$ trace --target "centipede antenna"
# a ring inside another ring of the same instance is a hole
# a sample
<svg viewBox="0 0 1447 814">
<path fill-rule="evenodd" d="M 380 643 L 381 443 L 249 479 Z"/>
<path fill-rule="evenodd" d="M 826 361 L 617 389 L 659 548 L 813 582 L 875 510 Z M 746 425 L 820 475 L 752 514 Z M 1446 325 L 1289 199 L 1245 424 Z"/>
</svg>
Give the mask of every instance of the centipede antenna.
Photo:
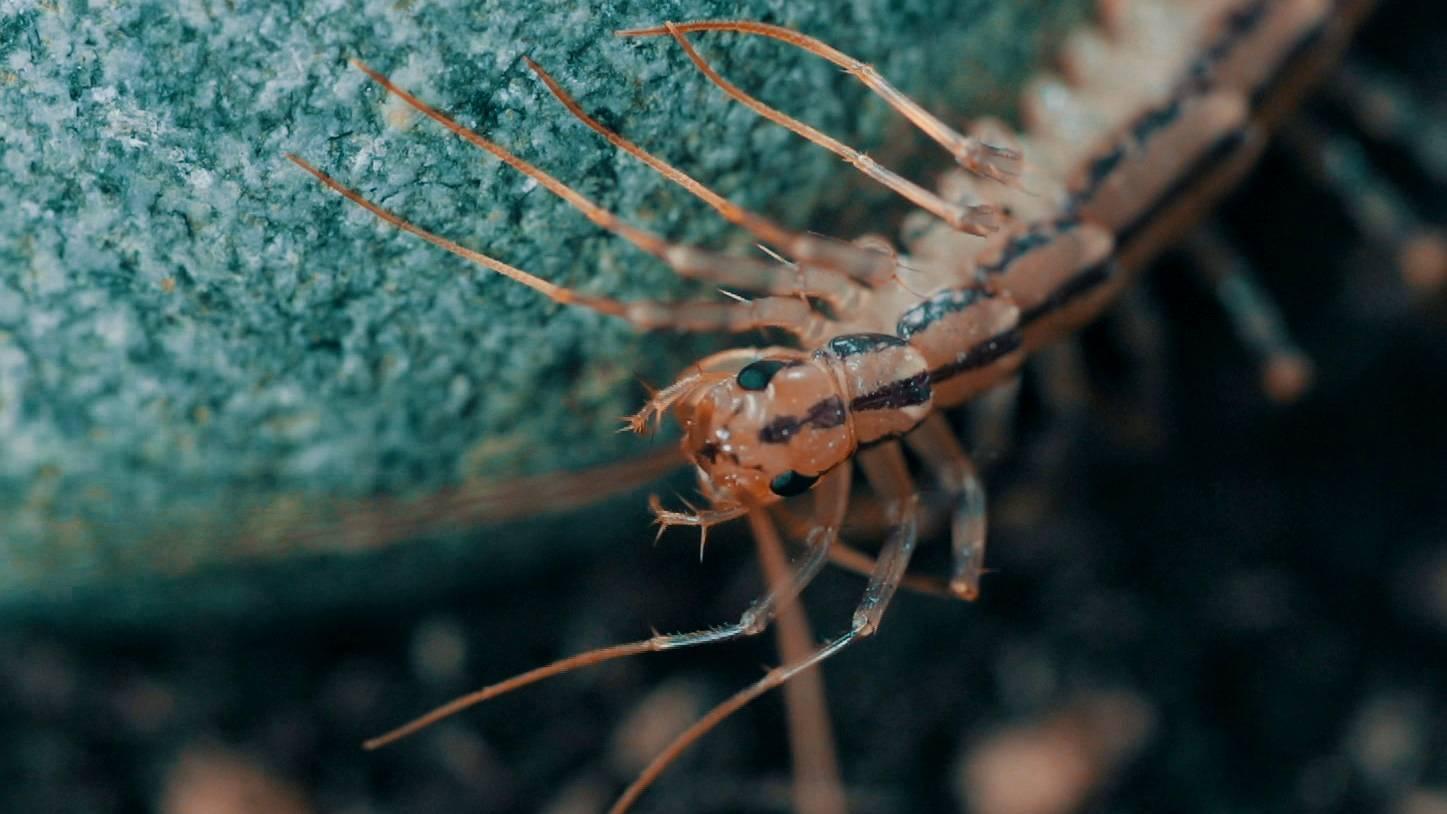
<svg viewBox="0 0 1447 814">
<path fill-rule="evenodd" d="M 896 443 L 890 442 L 861 453 L 860 463 L 875 490 L 892 500 L 892 526 L 865 591 L 852 617 L 849 630 L 821 645 L 806 657 L 774 667 L 760 679 L 715 707 L 679 735 L 651 761 L 609 810 L 609 814 L 623 814 L 635 803 L 646 789 L 687 749 L 733 713 L 763 694 L 838 653 L 855 642 L 873 636 L 905 572 L 918 538 L 918 498 L 904 459 Z M 843 508 L 841 504 L 838 515 L 842 522 Z"/>
<path fill-rule="evenodd" d="M 364 742 L 363 747 L 368 750 L 374 750 L 395 742 L 440 721 L 478 704 L 548 678 L 577 669 L 621 658 L 662 649 L 661 644 L 668 636 L 655 635 L 649 639 L 601 648 L 572 656 L 521 674 L 507 680 L 459 697 L 403 725 Z"/>
<path fill-rule="evenodd" d="M 961 206 L 950 202 L 884 167 L 870 157 L 805 123 L 768 105 L 725 79 L 701 56 L 677 27 L 667 22 L 664 29 L 672 35 L 701 73 L 727 94 L 759 115 L 834 153 L 863 173 L 958 230 L 973 234 L 986 235 L 999 228 L 1001 222 L 998 210 L 992 206 Z"/>
<path fill-rule="evenodd" d="M 660 775 L 685 751 L 732 714 L 767 692 L 781 685 L 797 674 L 816 665 L 854 641 L 858 635 L 851 631 L 815 651 L 804 660 L 774 668 L 762 678 L 715 707 L 681 733 L 662 751 L 656 756 L 625 791 L 609 810 L 609 814 L 625 814 Z"/>
<path fill-rule="evenodd" d="M 584 306 L 608 315 L 626 316 L 626 305 L 611 299 L 587 296 L 545 280 L 485 254 L 467 248 L 453 241 L 422 228 L 369 200 L 355 190 L 340 183 L 296 154 L 287 153 L 285 157 L 312 175 L 324 185 L 396 228 L 414 235 L 453 254 L 494 271 L 537 291 L 558 303 Z"/>
<path fill-rule="evenodd" d="M 787 719 L 787 735 L 790 743 L 794 807 L 801 814 L 844 814 L 848 807 L 843 787 L 824 685 L 819 671 L 810 669 L 782 688 Z M 762 573 L 771 592 L 777 594 L 786 590 L 792 575 L 779 532 L 766 510 L 756 510 L 748 516 Z M 790 663 L 807 658 L 814 648 L 815 637 L 799 601 L 780 604 L 773 628 L 778 651 L 783 662 Z"/>
<path fill-rule="evenodd" d="M 848 72 L 933 140 L 950 152 L 960 166 L 973 173 L 1004 183 L 1014 184 L 1022 171 L 1022 154 L 1017 150 L 991 145 L 960 133 L 932 114 L 891 84 L 872 66 L 848 55 L 820 40 L 780 26 L 750 21 L 727 20 L 723 21 L 692 21 L 619 31 L 616 35 L 624 37 L 659 36 L 675 32 L 685 33 L 719 31 L 772 38 L 823 58 Z"/>
</svg>

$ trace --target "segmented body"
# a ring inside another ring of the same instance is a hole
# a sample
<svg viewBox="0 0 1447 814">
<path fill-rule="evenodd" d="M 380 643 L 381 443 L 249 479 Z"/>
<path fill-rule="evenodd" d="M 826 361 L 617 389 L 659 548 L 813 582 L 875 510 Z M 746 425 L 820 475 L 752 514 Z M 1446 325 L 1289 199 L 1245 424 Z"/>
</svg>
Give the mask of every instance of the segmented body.
<svg viewBox="0 0 1447 814">
<path fill-rule="evenodd" d="M 1052 76 L 1039 78 L 1026 95 L 1027 132 L 1016 136 L 988 123 L 975 129 L 981 141 L 1019 144 L 1026 165 L 1038 170 L 1017 188 L 955 170 L 942 186 L 960 202 L 993 205 L 1006 212 L 1014 223 L 988 239 L 961 233 L 920 212 L 906 230 L 907 256 L 900 259 L 905 285 L 874 288 L 829 331 L 838 333 L 813 353 L 817 358 L 847 360 L 852 375 L 842 376 L 844 417 L 876 427 L 854 433 L 854 444 L 871 444 L 911 430 L 931 409 L 961 405 L 1013 374 L 1029 351 L 1069 333 L 1101 313 L 1126 281 L 1128 272 L 1162 244 L 1152 232 L 1172 206 L 1200 204 L 1188 198 L 1194 188 L 1252 155 L 1263 137 L 1251 100 L 1266 100 L 1297 54 L 1344 20 L 1328 2 L 1135 3 L 1111 31 L 1079 33 L 1065 59 L 1071 82 Z M 876 410 L 899 411 L 893 420 L 865 417 Z M 805 416 L 828 412 L 823 402 L 808 407 Z M 776 443 L 779 433 L 765 432 L 760 440 Z M 827 431 L 817 419 L 802 422 Z"/>
<path fill-rule="evenodd" d="M 1103 27 L 1077 33 L 1063 58 L 1067 77 L 1040 76 L 1025 95 L 1026 132 L 1016 135 L 993 121 L 975 125 L 973 143 L 1017 148 L 1025 173 L 1015 184 L 966 164 L 943 180 L 943 202 L 914 215 L 903 238 L 908 253 L 892 264 L 890 280 L 854 273 L 847 293 L 804 284 L 780 292 L 821 297 L 832 305 L 833 320 L 808 317 L 769 322 L 794 330 L 806 343 L 822 341 L 808 363 L 829 368 L 829 376 L 786 375 L 767 401 L 741 392 L 710 396 L 706 419 L 694 414 L 703 382 L 656 402 L 655 412 L 673 405 L 689 434 L 683 447 L 702 471 L 703 491 L 724 508 L 711 515 L 662 514 L 665 522 L 706 525 L 730 517 L 745 503 L 769 502 L 757 472 L 784 488 L 769 490 L 782 497 L 848 458 L 854 450 L 907 434 L 935 409 L 962 405 L 1013 376 L 1028 353 L 1079 328 L 1110 304 L 1131 275 L 1240 175 L 1258 154 L 1284 94 L 1291 94 L 1312 62 L 1343 41 L 1367 4 L 1311 0 L 1187 3 L 1165 1 L 1112 4 Z M 715 75 L 681 36 L 694 31 L 731 30 L 799 42 L 799 34 L 760 24 L 704 22 L 643 31 L 672 33 L 709 77 L 743 102 L 858 164 L 857 158 L 785 115 L 770 110 Z M 809 47 L 871 83 L 868 68 L 811 41 Z M 774 351 L 774 357 L 802 367 L 804 355 Z M 995 218 L 1006 225 L 989 237 L 977 237 Z M 767 454 L 756 448 L 789 444 L 787 455 Z M 961 211 L 978 217 L 964 226 L 950 217 Z M 731 421 L 709 424 L 719 412 L 732 412 Z M 958 592 L 974 595 L 973 579 Z"/>
<path fill-rule="evenodd" d="M 763 115 L 832 150 L 923 209 L 906 223 L 903 255 L 867 238 L 853 245 L 789 231 L 737 207 L 591 118 L 539 66 L 529 64 L 580 120 L 792 259 L 787 265 L 719 255 L 670 243 L 622 221 L 541 170 L 447 118 L 365 66 L 358 66 L 389 91 L 561 196 L 593 220 L 660 258 L 681 274 L 761 295 L 735 302 L 620 302 L 564 289 L 416 227 L 379 207 L 293 156 L 293 160 L 337 191 L 391 223 L 563 302 L 627 319 L 642 328 L 745 331 L 768 326 L 790 331 L 804 348 L 736 348 L 705 359 L 652 399 L 633 421 L 636 430 L 671 409 L 685 429 L 684 453 L 699 469 L 701 489 L 712 506 L 697 512 L 656 510 L 663 524 L 708 526 L 748 514 L 759 524 L 765 507 L 815 487 L 814 515 L 792 577 L 757 600 L 736 624 L 694 633 L 662 635 L 569 658 L 467 696 L 372 742 L 378 746 L 471 704 L 576 667 L 634 654 L 716 642 L 757 633 L 809 582 L 833 552 L 849 495 L 851 461 L 857 460 L 886 505 L 891 528 L 849 630 L 801 659 L 783 665 L 715 710 L 663 752 L 613 809 L 622 812 L 677 753 L 730 712 L 874 631 L 905 571 L 917 537 L 918 499 L 896 439 L 902 438 L 957 500 L 950 590 L 968 599 L 978 592 L 984 541 L 984 501 L 973 466 L 937 413 L 965 403 L 1011 379 L 1030 352 L 1079 328 L 1106 308 L 1145 261 L 1176 236 L 1250 165 L 1270 128 L 1320 64 L 1333 55 L 1370 4 L 1361 0 L 1114 0 L 1102 4 L 1102 25 L 1075 34 L 1062 57 L 1064 77 L 1041 75 L 1025 94 L 1023 134 L 985 120 L 961 135 L 905 98 L 867 66 L 801 34 L 759 23 L 697 22 L 624 33 L 672 36 L 710 80 Z M 762 104 L 717 75 L 688 42 L 689 33 L 713 30 L 768 36 L 805 48 L 849 70 L 950 152 L 960 165 L 933 194 L 894 175 L 863 155 Z"/>
</svg>

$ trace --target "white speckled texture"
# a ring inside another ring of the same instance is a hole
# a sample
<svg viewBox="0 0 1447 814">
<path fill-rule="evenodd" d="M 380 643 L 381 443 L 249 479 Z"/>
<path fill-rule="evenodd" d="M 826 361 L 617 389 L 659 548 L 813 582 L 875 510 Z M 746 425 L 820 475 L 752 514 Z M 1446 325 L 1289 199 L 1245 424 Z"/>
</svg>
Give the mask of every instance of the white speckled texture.
<svg viewBox="0 0 1447 814">
<path fill-rule="evenodd" d="M 662 382 L 705 341 L 639 336 L 622 324 L 579 310 L 567 310 L 386 227 L 323 189 L 281 157 L 293 150 L 411 219 L 550 279 L 627 298 L 680 292 L 664 268 L 560 205 L 515 173 L 395 104 L 345 63 L 355 55 L 634 220 L 678 239 L 726 241 L 719 219 L 572 121 L 519 62 L 526 53 L 552 70 L 593 112 L 739 201 L 799 227 L 826 228 L 808 215 L 844 187 L 838 161 L 732 104 L 695 74 L 669 41 L 615 39 L 613 29 L 671 19 L 731 16 L 770 20 L 817 34 L 870 61 L 936 109 L 963 114 L 1002 109 L 1059 30 L 1080 19 L 1083 0 L 856 0 L 847 4 L 778 0 L 576 3 L 418 2 L 286 4 L 10 2 L 0 5 L 0 598 L 124 574 L 173 573 L 259 553 L 234 548 L 233 522 L 248 513 L 315 500 L 429 492 L 476 478 L 565 469 L 637 451 L 637 442 L 612 431 L 639 396 L 635 377 Z M 712 35 L 696 41 L 733 80 L 859 146 L 877 149 L 897 121 L 832 66 L 768 41 Z"/>
</svg>

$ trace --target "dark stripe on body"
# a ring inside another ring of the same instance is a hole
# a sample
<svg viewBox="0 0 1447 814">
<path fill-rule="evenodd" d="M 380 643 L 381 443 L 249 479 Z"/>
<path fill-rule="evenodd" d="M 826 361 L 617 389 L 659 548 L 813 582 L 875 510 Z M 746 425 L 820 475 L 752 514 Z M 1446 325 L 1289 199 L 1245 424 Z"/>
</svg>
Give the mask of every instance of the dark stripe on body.
<svg viewBox="0 0 1447 814">
<path fill-rule="evenodd" d="M 1328 18 L 1310 29 L 1300 37 L 1283 59 L 1279 68 L 1253 91 L 1250 98 L 1250 105 L 1253 112 L 1259 108 L 1278 91 L 1285 77 L 1293 73 L 1298 64 L 1304 60 L 1308 54 L 1322 42 L 1327 32 Z"/>
<path fill-rule="evenodd" d="M 1082 205 L 1094 197 L 1103 183 L 1125 159 L 1126 146 L 1118 143 L 1111 151 L 1091 162 L 1086 185 L 1081 191 L 1070 196 L 1065 205 L 1065 211 L 1072 214 Z"/>
<path fill-rule="evenodd" d="M 957 288 L 943 291 L 933 295 L 909 309 L 900 318 L 896 327 L 899 338 L 907 340 L 923 332 L 938 321 L 948 316 L 965 310 L 988 296 L 986 292 L 977 288 Z"/>
<path fill-rule="evenodd" d="M 761 429 L 759 433 L 759 439 L 762 443 L 771 444 L 786 443 L 803 429 L 810 426 L 820 429 L 828 429 L 842 425 L 845 421 L 845 408 L 841 399 L 836 396 L 832 396 L 814 404 L 802 418 L 791 416 L 779 416 Z"/>
<path fill-rule="evenodd" d="M 1174 203 L 1230 159 L 1247 140 L 1247 130 L 1236 130 L 1222 137 L 1213 145 L 1186 172 L 1179 175 L 1145 211 L 1118 233 L 1116 243 L 1117 253 Z"/>
<path fill-rule="evenodd" d="M 1176 94 L 1165 105 L 1147 110 L 1137 118 L 1132 125 L 1130 132 L 1137 144 L 1144 148 L 1155 135 L 1159 131 L 1163 130 L 1180 118 L 1184 96 Z"/>
<path fill-rule="evenodd" d="M 1139 216 L 1117 234 L 1115 251 L 1120 252 L 1153 221 L 1228 160 L 1246 140 L 1246 131 L 1238 130 L 1221 138 L 1186 172 L 1182 174 Z M 1269 4 L 1263 0 L 1231 14 L 1227 22 L 1227 30 L 1188 69 L 1187 84 L 1209 89 L 1211 70 L 1264 20 Z M 1054 291 L 1043 301 L 1021 313 L 1020 323 L 1023 327 L 1060 309 L 1106 281 L 1118 270 L 1113 260 L 1108 260 L 1075 276 Z M 1301 36 L 1278 69 L 1252 93 L 1250 101 L 1253 111 L 1273 94 L 1299 61 L 1319 43 L 1327 28 L 1324 21 Z M 1092 198 L 1101 184 L 1125 157 L 1125 145 L 1118 146 L 1092 163 L 1086 188 L 1072 197 L 1066 206 L 1066 212 L 1075 212 Z M 1147 113 L 1131 130 L 1132 137 L 1150 136 L 1157 129 L 1144 126 L 1154 115 Z M 1169 105 L 1179 113 L 1179 98 Z"/>
<path fill-rule="evenodd" d="M 1149 109 L 1132 121 L 1126 136 L 1117 141 L 1112 149 L 1091 161 L 1085 184 L 1082 189 L 1070 195 L 1065 205 L 1067 217 L 1076 215 L 1079 209 L 1095 197 L 1105 182 L 1133 152 L 1146 152 L 1150 141 L 1157 133 L 1166 128 L 1180 118 L 1185 99 L 1194 94 L 1189 91 L 1181 91 L 1160 106 Z"/>
<path fill-rule="evenodd" d="M 1120 254 L 1149 225 L 1231 158 L 1246 140 L 1246 131 L 1237 130 L 1221 138 L 1186 172 L 1182 174 L 1140 215 L 1118 233 L 1115 253 Z M 1109 259 L 1073 277 L 1050 293 L 1044 300 L 1021 313 L 1020 324 L 1025 326 L 1058 310 L 1105 282 L 1118 270 L 1113 259 Z M 1072 207 L 1084 204 L 1084 200 L 1072 202 Z"/>
<path fill-rule="evenodd" d="M 930 400 L 932 393 L 930 386 L 931 377 L 928 372 L 922 372 L 914 376 L 895 381 L 875 391 L 853 399 L 850 404 L 850 410 L 859 411 L 881 409 L 898 409 L 925 403 Z"/>
<path fill-rule="evenodd" d="M 1264 21 L 1270 2 L 1259 0 L 1249 6 L 1228 15 L 1225 32 L 1188 67 L 1184 77 L 1166 102 L 1139 115 L 1130 125 L 1127 138 L 1123 138 L 1108 152 L 1092 161 L 1084 188 L 1070 196 L 1065 208 L 1068 213 L 1073 213 L 1094 197 L 1104 182 L 1135 148 L 1146 149 L 1153 136 L 1179 119 L 1186 99 L 1211 89 L 1211 74 L 1217 64 L 1225 59 L 1238 44 Z M 1301 43 L 1293 49 L 1294 53 L 1308 43 Z M 1257 100 L 1253 95 L 1252 102 L 1253 108 Z"/>
<path fill-rule="evenodd" d="M 1229 13 L 1226 18 L 1224 32 L 1187 68 L 1187 82 L 1209 87 L 1212 78 L 1211 74 L 1216 65 L 1223 61 L 1240 42 L 1260 25 L 1265 18 L 1270 3 L 1266 0 L 1258 0 L 1248 6 Z"/>
<path fill-rule="evenodd" d="M 1007 272 L 1014 263 L 1035 250 L 1051 245 L 1056 237 L 1066 234 L 1080 226 L 1081 221 L 1078 217 L 1068 216 L 1032 226 L 1029 230 L 1010 241 L 1002 250 L 999 259 L 992 263 L 979 266 L 978 272 L 988 277 Z"/>
<path fill-rule="evenodd" d="M 1214 67 L 1226 59 L 1243 38 L 1249 35 L 1265 20 L 1271 4 L 1265 0 L 1260 0 L 1227 16 L 1226 31 L 1189 67 L 1187 81 L 1202 87 L 1211 87 Z M 1277 70 L 1250 93 L 1250 108 L 1255 110 L 1276 91 L 1281 81 L 1305 55 L 1316 47 L 1325 35 L 1330 19 L 1329 15 L 1301 35 L 1284 56 Z"/>
<path fill-rule="evenodd" d="M 983 367 L 1018 349 L 1023 341 L 1023 335 L 1019 329 L 1012 329 L 1007 332 L 991 338 L 975 346 L 960 356 L 953 362 L 931 371 L 927 374 L 930 383 L 936 383 Z"/>
<path fill-rule="evenodd" d="M 1114 259 L 1108 259 L 1072 277 L 1054 290 L 1043 300 L 1020 314 L 1020 326 L 1023 327 L 1062 308 L 1083 296 L 1108 280 L 1117 270 Z"/>
</svg>

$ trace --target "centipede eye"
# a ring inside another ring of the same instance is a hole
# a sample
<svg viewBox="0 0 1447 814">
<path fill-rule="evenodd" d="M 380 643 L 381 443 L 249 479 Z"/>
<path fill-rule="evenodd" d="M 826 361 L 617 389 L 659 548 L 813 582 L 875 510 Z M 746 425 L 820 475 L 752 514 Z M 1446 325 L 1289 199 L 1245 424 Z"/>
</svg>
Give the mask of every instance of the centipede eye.
<svg viewBox="0 0 1447 814">
<path fill-rule="evenodd" d="M 820 477 L 805 475 L 795 471 L 791 471 L 774 478 L 770 484 L 771 491 L 782 497 L 791 497 L 806 492 Z"/>
<path fill-rule="evenodd" d="M 751 363 L 738 372 L 736 378 L 737 382 L 742 389 L 752 391 L 763 391 L 778 371 L 786 367 L 786 363 L 778 360 L 768 359 L 762 359 Z"/>
</svg>

